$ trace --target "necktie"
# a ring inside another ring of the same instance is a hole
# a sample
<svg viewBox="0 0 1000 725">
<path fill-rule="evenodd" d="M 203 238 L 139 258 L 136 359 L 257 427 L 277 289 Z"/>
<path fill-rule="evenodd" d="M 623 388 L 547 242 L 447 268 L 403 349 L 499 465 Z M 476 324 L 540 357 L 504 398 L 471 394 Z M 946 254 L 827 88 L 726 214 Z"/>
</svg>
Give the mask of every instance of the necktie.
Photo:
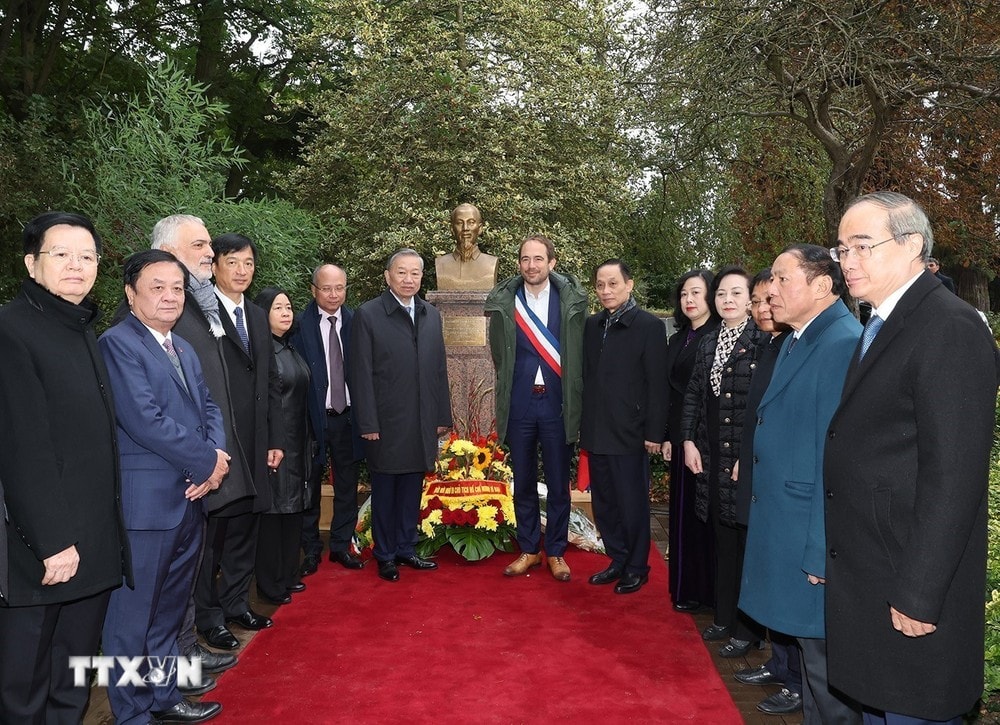
<svg viewBox="0 0 1000 725">
<path fill-rule="evenodd" d="M 185 377 L 178 356 L 170 338 L 166 338 L 163 343 L 164 348 L 170 361 L 178 374 L 186 390 L 188 390 Z"/>
<path fill-rule="evenodd" d="M 249 355 L 250 351 L 249 338 L 243 319 L 244 313 L 241 307 L 237 306 L 234 311 L 235 317 L 235 324 L 237 332 L 242 342 L 245 352 Z"/>
<path fill-rule="evenodd" d="M 788 346 L 786 354 L 790 354 L 792 350 L 796 344 L 798 340 L 798 336 L 793 334 Z"/>
<path fill-rule="evenodd" d="M 414 313 L 413 306 L 408 304 L 405 308 L 405 309 L 412 322 L 414 322 Z"/>
<path fill-rule="evenodd" d="M 337 328 L 337 319 L 332 315 L 328 317 L 330 325 L 328 352 L 329 384 L 329 400 L 330 406 L 336 413 L 342 413 L 347 405 L 346 398 L 344 372 L 344 363 L 340 340 Z"/>
<path fill-rule="evenodd" d="M 865 326 L 862 337 L 859 360 L 863 358 L 868 350 L 884 322 L 885 321 L 876 314 L 872 314 Z"/>
</svg>

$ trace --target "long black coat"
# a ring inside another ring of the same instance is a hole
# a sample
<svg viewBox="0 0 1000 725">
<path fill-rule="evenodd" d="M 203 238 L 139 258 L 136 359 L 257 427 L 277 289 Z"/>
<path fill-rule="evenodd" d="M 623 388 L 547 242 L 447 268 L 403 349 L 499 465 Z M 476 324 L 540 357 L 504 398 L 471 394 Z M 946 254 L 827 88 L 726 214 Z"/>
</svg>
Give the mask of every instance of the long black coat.
<svg viewBox="0 0 1000 725">
<path fill-rule="evenodd" d="M 0 469 L 9 520 L 7 538 L 9 579 L 5 604 L 20 606 L 68 602 L 120 586 L 124 575 L 131 582 L 127 540 L 121 511 L 121 492 L 112 395 L 106 366 L 97 348 L 93 325 L 100 313 L 88 300 L 77 306 L 50 293 L 32 280 L 25 280 L 20 294 L 0 310 Z M 81 558 L 77 574 L 65 583 L 43 586 L 44 559 L 75 545 Z"/>
<path fill-rule="evenodd" d="M 681 420 L 683 414 L 684 400 L 693 370 L 698 347 L 704 336 L 713 334 L 718 328 L 718 320 L 710 320 L 695 330 L 691 342 L 685 345 L 690 328 L 685 326 L 673 334 L 668 341 L 665 368 L 668 386 L 667 407 L 667 428 L 665 440 L 669 440 L 674 445 L 674 461 L 682 460 L 682 452 L 680 448 L 683 438 Z"/>
<path fill-rule="evenodd" d="M 280 394 L 273 361 L 264 356 L 271 351 L 270 334 L 266 313 L 251 302 L 245 303 L 248 334 L 251 340 L 253 361 L 244 352 L 236 330 L 220 301 L 219 313 L 226 334 L 218 339 L 212 331 L 207 318 L 192 295 L 188 294 L 182 314 L 173 329 L 192 346 L 197 354 L 211 395 L 223 414 L 230 469 L 221 487 L 205 498 L 209 512 L 229 515 L 252 511 L 262 512 L 270 507 L 270 495 L 267 486 L 266 451 L 268 447 L 283 448 L 277 417 L 259 426 L 254 423 L 260 410 L 266 420 L 271 409 L 280 410 Z M 263 452 L 255 456 L 251 454 L 260 446 L 264 446 Z"/>
<path fill-rule="evenodd" d="M 583 392 L 583 410 L 581 422 L 580 446 L 590 452 L 608 455 L 628 455 L 644 452 L 644 441 L 664 441 L 666 410 L 662 403 L 666 395 L 666 380 L 663 374 L 666 355 L 666 332 L 663 322 L 644 310 L 634 308 L 627 312 L 604 334 L 604 326 L 608 314 L 605 310 L 586 319 L 584 331 Z"/>
<path fill-rule="evenodd" d="M 310 372 L 308 364 L 289 343 L 287 339 L 272 338 L 281 396 L 281 421 L 285 443 L 284 456 L 278 470 L 270 472 L 269 479 L 272 503 L 268 513 L 283 514 L 300 512 L 308 508 L 310 502 L 307 496 L 307 484 L 311 472 L 315 446 L 307 406 L 310 384 Z"/>
<path fill-rule="evenodd" d="M 990 332 L 974 310 L 925 272 L 904 294 L 859 364 L 856 355 L 848 370 L 840 404 L 828 428 L 825 455 L 827 561 L 826 566 L 827 647 L 830 683 L 868 707 L 941 721 L 965 712 L 975 703 L 982 690 L 988 466 L 998 379 L 996 352 Z M 936 623 L 936 632 L 912 639 L 892 629 L 889 605 L 917 620 Z"/>
<path fill-rule="evenodd" d="M 718 333 L 704 336 L 699 345 L 692 374 L 685 397 L 681 423 L 682 439 L 694 441 L 702 457 L 704 469 L 696 480 L 696 512 L 700 520 L 707 521 L 709 514 L 710 488 L 717 485 L 719 493 L 719 517 L 721 522 L 731 526 L 736 524 L 736 484 L 731 477 L 740 453 L 746 400 L 751 378 L 756 366 L 757 348 L 764 335 L 750 318 L 723 367 L 719 401 L 718 424 L 719 435 L 717 460 L 713 460 L 710 451 L 708 411 L 708 396 L 712 394 L 710 382 L 710 372 L 715 356 L 718 339 Z"/>
<path fill-rule="evenodd" d="M 382 295 L 361 305 L 354 313 L 351 343 L 351 355 L 347 363 L 348 381 L 358 434 L 379 433 L 379 441 L 366 441 L 366 457 L 370 471 L 391 474 L 412 473 L 432 470 L 437 456 L 437 426 L 452 426 L 452 417 L 441 318 L 438 311 L 419 297 L 413 296 L 416 325 L 390 291 L 386 290 Z"/>
</svg>

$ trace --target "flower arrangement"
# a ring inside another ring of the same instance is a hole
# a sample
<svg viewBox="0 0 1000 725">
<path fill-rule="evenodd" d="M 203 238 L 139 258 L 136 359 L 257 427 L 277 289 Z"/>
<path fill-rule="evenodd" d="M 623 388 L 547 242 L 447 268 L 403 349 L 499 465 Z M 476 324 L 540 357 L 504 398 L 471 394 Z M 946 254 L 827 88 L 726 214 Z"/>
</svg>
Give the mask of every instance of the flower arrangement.
<svg viewBox="0 0 1000 725">
<path fill-rule="evenodd" d="M 460 438 L 455 432 L 442 442 L 435 468 L 425 479 L 421 505 L 417 554 L 428 557 L 447 543 L 466 559 L 474 561 L 486 558 L 498 550 L 512 552 L 512 541 L 516 534 L 514 509 L 510 486 L 512 474 L 506 463 L 506 457 L 494 432 L 485 437 L 472 433 L 469 439 Z"/>
</svg>

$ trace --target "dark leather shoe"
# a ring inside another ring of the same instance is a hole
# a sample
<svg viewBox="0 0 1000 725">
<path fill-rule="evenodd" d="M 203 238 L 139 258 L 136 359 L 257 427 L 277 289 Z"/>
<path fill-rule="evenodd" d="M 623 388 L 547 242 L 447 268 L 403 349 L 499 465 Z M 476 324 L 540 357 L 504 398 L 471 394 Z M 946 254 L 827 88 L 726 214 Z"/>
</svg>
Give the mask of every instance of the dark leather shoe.
<svg viewBox="0 0 1000 725">
<path fill-rule="evenodd" d="M 300 566 L 299 572 L 301 576 L 308 576 L 316 573 L 320 562 L 318 556 L 308 555 L 304 557 L 304 558 Z"/>
<path fill-rule="evenodd" d="M 224 671 L 236 665 L 238 660 L 236 656 L 231 654 L 213 652 L 204 648 L 200 644 L 196 644 L 189 654 L 190 657 L 198 657 L 201 661 L 201 669 L 203 673 L 217 674 Z"/>
<path fill-rule="evenodd" d="M 648 581 L 648 575 L 640 575 L 628 572 L 624 572 L 614 590 L 616 594 L 628 594 L 636 592 Z"/>
<path fill-rule="evenodd" d="M 755 685 L 784 684 L 783 679 L 772 672 L 768 669 L 767 665 L 760 665 L 760 666 L 741 670 L 734 673 L 734 679 L 743 684 Z"/>
<path fill-rule="evenodd" d="M 268 617 L 254 613 L 253 611 L 249 609 L 236 617 L 227 617 L 226 622 L 236 624 L 248 630 L 260 630 L 269 628 L 273 626 L 273 621 Z"/>
<path fill-rule="evenodd" d="M 291 595 L 287 593 L 280 597 L 274 598 L 268 596 L 258 591 L 259 599 L 264 602 L 275 605 L 282 605 L 290 603 L 292 599 Z"/>
<path fill-rule="evenodd" d="M 200 723 L 213 718 L 221 712 L 222 704 L 215 702 L 194 702 L 183 699 L 168 710 L 162 711 L 154 711 L 150 713 L 157 723 Z"/>
<path fill-rule="evenodd" d="M 347 569 L 362 569 L 364 565 L 363 561 L 357 556 L 348 551 L 331 551 L 329 555 L 329 560 L 335 563 L 339 563 Z"/>
<path fill-rule="evenodd" d="M 402 557 L 397 556 L 394 562 L 398 565 L 404 565 L 411 568 L 419 570 L 433 570 L 438 568 L 438 563 L 414 555 Z"/>
<path fill-rule="evenodd" d="M 378 575 L 381 579 L 392 582 L 395 582 L 399 580 L 399 571 L 394 561 L 378 561 Z"/>
<path fill-rule="evenodd" d="M 776 715 L 793 713 L 801 711 L 803 707 L 802 698 L 799 693 L 794 693 L 784 687 L 781 691 L 769 697 L 757 704 L 757 709 L 764 713 Z"/>
<path fill-rule="evenodd" d="M 623 573 L 622 569 L 611 565 L 604 570 L 593 575 L 588 580 L 591 585 L 603 585 L 612 583 L 621 579 Z"/>
<path fill-rule="evenodd" d="M 224 626 L 220 625 L 211 629 L 201 631 L 201 635 L 209 646 L 219 649 L 229 650 L 239 648 L 239 642 L 231 632 Z"/>
<path fill-rule="evenodd" d="M 758 640 L 753 642 L 734 638 L 730 638 L 729 642 L 722 647 L 718 653 L 721 658 L 737 658 L 745 656 L 753 646 L 758 649 L 762 649 L 762 642 Z"/>
<path fill-rule="evenodd" d="M 204 694 L 216 688 L 216 680 L 212 677 L 203 675 L 201 679 L 201 685 L 194 687 L 185 687 L 178 685 L 178 691 L 185 697 L 196 697 Z"/>
<path fill-rule="evenodd" d="M 684 612 L 692 612 L 697 610 L 701 607 L 700 602 L 692 600 L 683 600 L 685 601 L 674 602 L 672 606 L 675 611 Z"/>
<path fill-rule="evenodd" d="M 730 636 L 730 628 L 727 626 L 722 626 L 714 623 L 702 631 L 702 639 L 706 641 L 716 641 L 726 639 Z"/>
<path fill-rule="evenodd" d="M 299 582 L 288 588 L 288 592 L 292 594 L 299 593 L 306 589 L 306 584 Z"/>
</svg>

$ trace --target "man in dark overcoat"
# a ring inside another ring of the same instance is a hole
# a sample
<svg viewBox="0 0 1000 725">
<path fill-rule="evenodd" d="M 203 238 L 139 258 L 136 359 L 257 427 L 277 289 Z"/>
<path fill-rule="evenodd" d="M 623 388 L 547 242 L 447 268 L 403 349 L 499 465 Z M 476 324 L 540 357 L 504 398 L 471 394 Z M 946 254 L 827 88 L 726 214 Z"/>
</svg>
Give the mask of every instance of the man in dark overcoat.
<svg viewBox="0 0 1000 725">
<path fill-rule="evenodd" d="M 439 436 L 450 428 L 452 420 L 444 341 L 440 313 L 418 296 L 423 272 L 423 259 L 412 249 L 401 249 L 391 257 L 384 272 L 388 290 L 357 308 L 353 322 L 348 377 L 358 431 L 365 442 L 365 453 L 371 478 L 374 553 L 382 580 L 398 581 L 398 564 L 417 569 L 436 569 L 438 564 L 416 556 L 417 526 L 424 474 L 435 466 Z"/>
<path fill-rule="evenodd" d="M 615 583 L 615 593 L 626 594 L 638 591 L 648 581 L 650 540 L 649 455 L 659 453 L 665 437 L 667 380 L 663 374 L 666 356 L 666 330 L 662 321 L 638 307 L 632 295 L 633 283 L 630 267 L 619 259 L 609 259 L 595 271 L 595 288 L 603 311 L 589 317 L 585 323 L 583 353 L 583 409 L 581 421 L 581 447 L 588 452 L 595 519 L 611 562 L 606 569 L 591 576 L 589 582 L 596 585 Z"/>
<path fill-rule="evenodd" d="M 5 506 L 8 580 L 0 598 L 0 721 L 14 723 L 76 723 L 82 719 L 90 688 L 76 687 L 68 656 L 95 656 L 111 590 L 132 579 L 120 502 L 121 493 L 111 383 L 92 328 L 101 313 L 87 297 L 97 277 L 102 241 L 88 218 L 75 214 L 49 211 L 28 222 L 23 233 L 24 261 L 28 274 L 19 294 L 0 310 L 0 477 L 3 481 Z"/>
<path fill-rule="evenodd" d="M 874 308 L 849 368 L 840 403 L 826 434 L 827 627 L 830 682 L 866 707 L 866 721 L 873 723 L 957 722 L 973 707 L 983 688 L 987 486 L 998 376 L 995 343 L 976 310 L 948 291 L 924 266 L 934 241 L 927 216 L 915 202 L 898 193 L 880 192 L 855 199 L 840 222 L 836 252 L 851 293 Z"/>
</svg>

